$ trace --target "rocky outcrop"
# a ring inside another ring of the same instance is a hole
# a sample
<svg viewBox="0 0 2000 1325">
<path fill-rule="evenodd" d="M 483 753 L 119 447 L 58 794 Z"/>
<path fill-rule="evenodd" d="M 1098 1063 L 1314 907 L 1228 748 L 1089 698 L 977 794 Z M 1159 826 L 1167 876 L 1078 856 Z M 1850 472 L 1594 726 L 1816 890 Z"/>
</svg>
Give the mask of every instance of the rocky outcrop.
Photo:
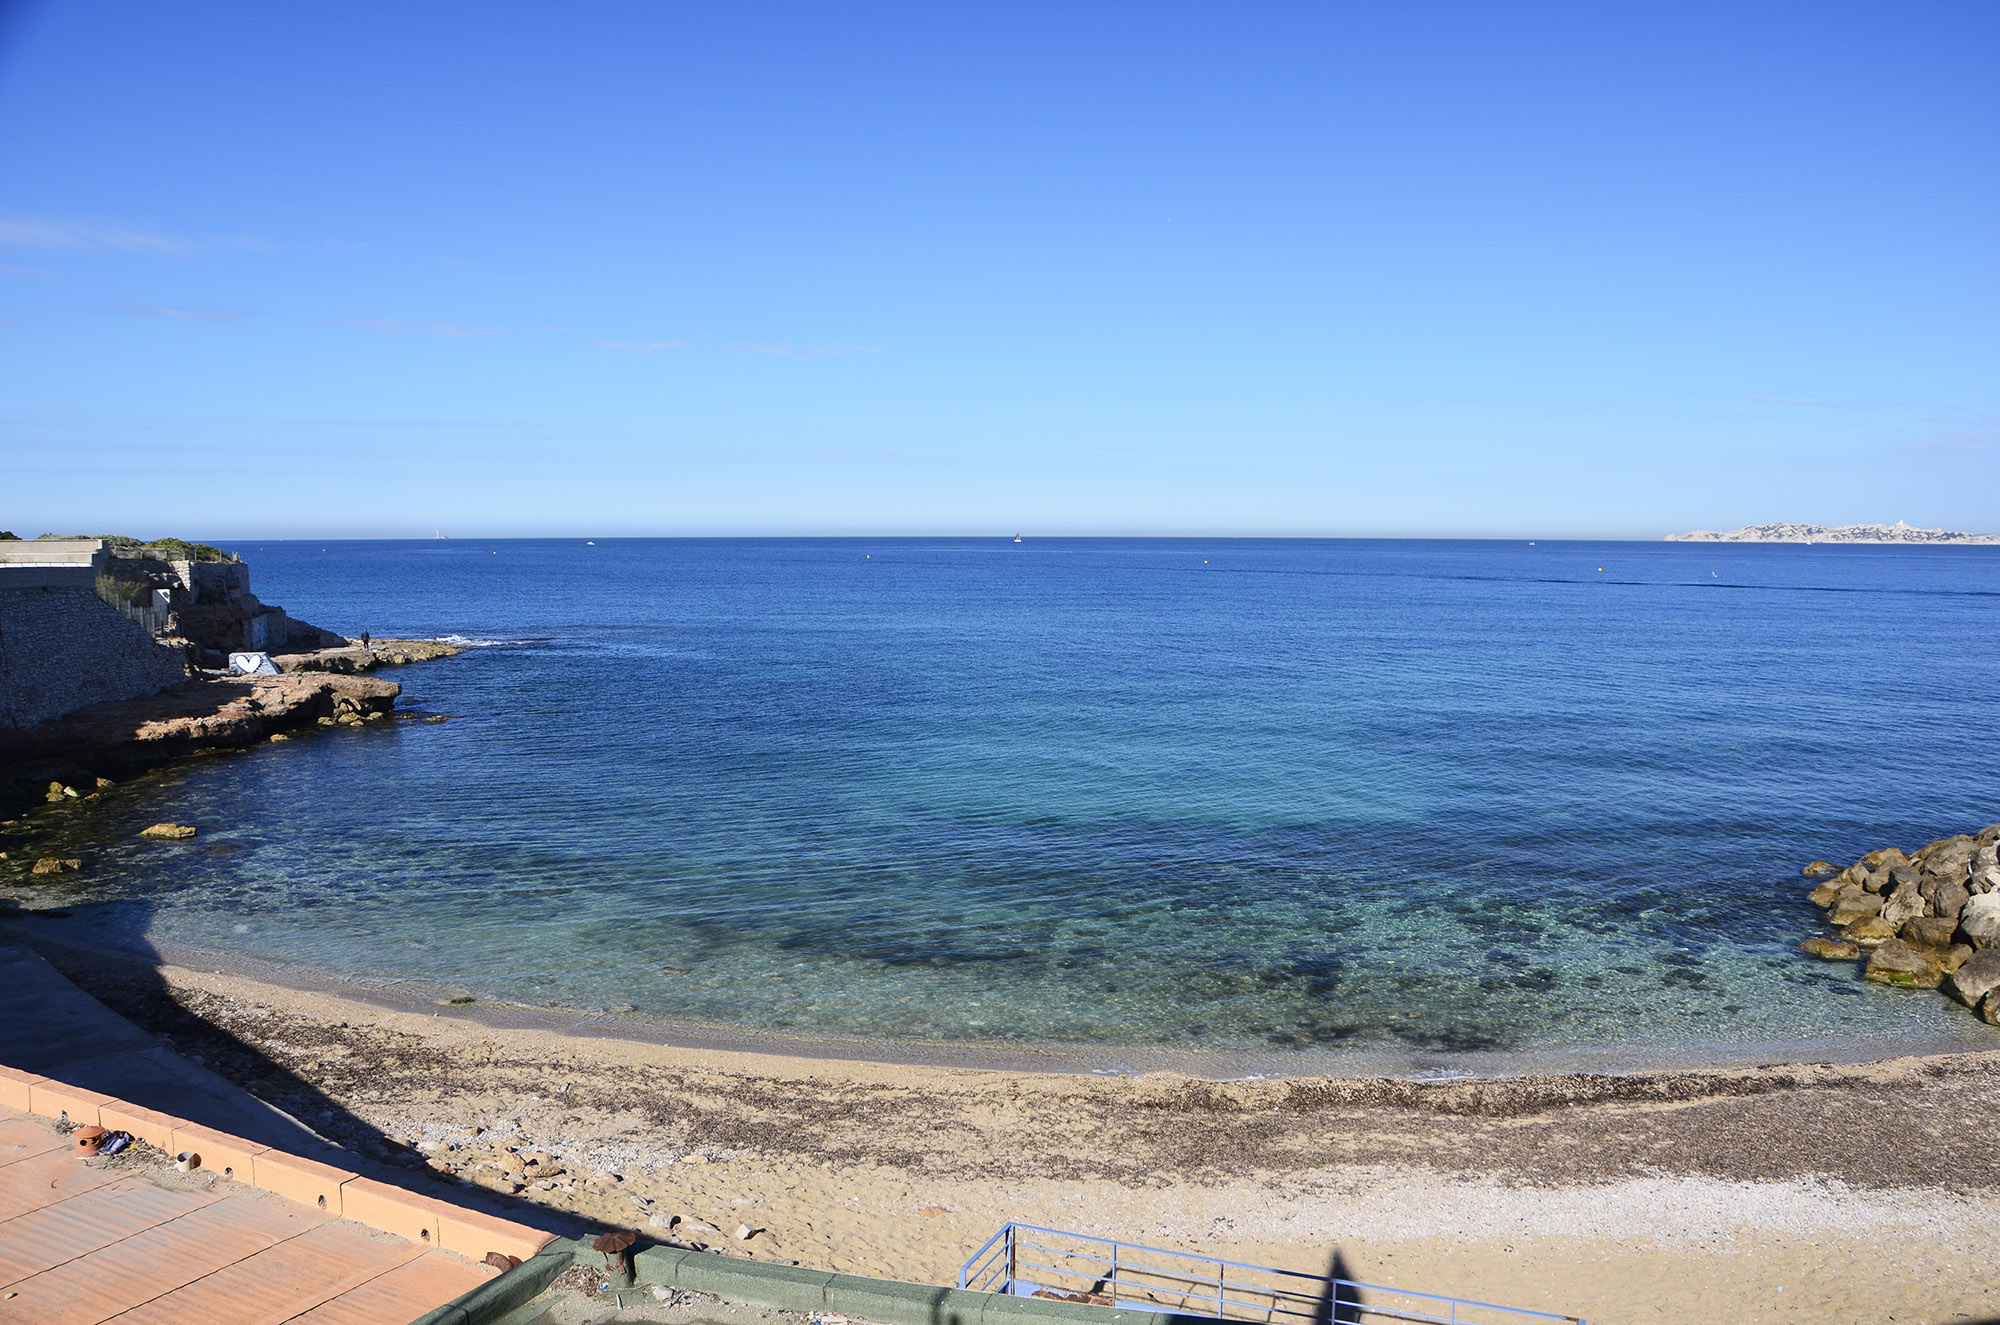
<svg viewBox="0 0 2000 1325">
<path fill-rule="evenodd" d="M 0 813 L 11 813 L 39 802 L 93 794 L 106 778 L 122 778 L 198 752 L 249 746 L 301 727 L 343 727 L 387 719 L 401 686 L 376 677 L 329 674 L 296 674 L 226 678 L 192 682 L 147 698 L 89 706 L 28 731 L 0 735 Z"/>
<path fill-rule="evenodd" d="M 1839 937 L 1815 936 L 1800 945 L 1803 952 L 1832 961 L 1866 956 L 1865 980 L 1913 989 L 1938 989 L 2000 1026 L 2000 823 L 1977 832 L 1938 839 L 1911 853 L 1892 847 L 1872 852 L 1814 887 L 1810 899 L 1823 909 Z"/>
<path fill-rule="evenodd" d="M 364 646 L 358 641 L 347 641 L 344 646 L 299 653 L 273 654 L 272 661 L 282 673 L 319 672 L 358 674 L 383 666 L 406 665 L 464 653 L 467 645 L 447 640 L 392 640 L 375 640 Z"/>
</svg>

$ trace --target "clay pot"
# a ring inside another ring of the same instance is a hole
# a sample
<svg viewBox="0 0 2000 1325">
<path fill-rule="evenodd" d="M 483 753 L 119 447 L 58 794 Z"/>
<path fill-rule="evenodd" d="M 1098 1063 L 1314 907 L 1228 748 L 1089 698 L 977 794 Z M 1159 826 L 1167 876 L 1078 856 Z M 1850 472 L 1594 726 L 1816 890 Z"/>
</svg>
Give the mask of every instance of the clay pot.
<svg viewBox="0 0 2000 1325">
<path fill-rule="evenodd" d="M 94 1124 L 75 1128 L 72 1134 L 78 1156 L 86 1158 L 96 1156 L 101 1149 L 106 1135 L 106 1130 Z"/>
</svg>

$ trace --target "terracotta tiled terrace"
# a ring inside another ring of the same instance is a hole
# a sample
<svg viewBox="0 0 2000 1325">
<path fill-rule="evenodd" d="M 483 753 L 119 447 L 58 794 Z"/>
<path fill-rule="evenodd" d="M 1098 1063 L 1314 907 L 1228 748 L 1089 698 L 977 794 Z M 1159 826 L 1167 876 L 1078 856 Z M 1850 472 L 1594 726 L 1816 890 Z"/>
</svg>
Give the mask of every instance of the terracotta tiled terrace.
<svg viewBox="0 0 2000 1325">
<path fill-rule="evenodd" d="M 321 1209 L 202 1170 L 183 1175 L 161 1160 L 79 1159 L 73 1142 L 43 1118 L 0 1106 L 0 1321 L 58 1323 L 245 1322 L 312 1322 L 316 1325 L 403 1325 L 497 1274 L 493 1268 L 350 1221 L 328 1217 Z"/>
<path fill-rule="evenodd" d="M 141 1032 L 20 947 L 0 941 L 0 1325 L 169 1322 L 226 1325 L 298 1321 L 324 1325 L 406 1325 L 500 1274 L 482 1260 L 491 1251 L 526 1260 L 551 1241 L 551 1234 L 402 1187 L 397 1175 L 340 1148 Z M 119 1155 L 83 1158 L 69 1131 L 78 1125 L 128 1132 L 137 1143 Z"/>
</svg>

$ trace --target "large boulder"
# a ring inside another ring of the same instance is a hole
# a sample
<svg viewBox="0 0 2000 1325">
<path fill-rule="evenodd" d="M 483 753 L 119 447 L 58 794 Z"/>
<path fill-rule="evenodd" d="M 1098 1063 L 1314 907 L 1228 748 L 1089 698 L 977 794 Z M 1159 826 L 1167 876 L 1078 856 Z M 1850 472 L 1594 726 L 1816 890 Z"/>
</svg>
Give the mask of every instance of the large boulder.
<svg viewBox="0 0 2000 1325">
<path fill-rule="evenodd" d="M 1909 857 L 1898 848 L 1890 847 L 1876 850 L 1865 855 L 1857 864 L 1864 865 L 1871 869 L 1891 869 L 1909 864 Z"/>
<path fill-rule="evenodd" d="M 2000 947 L 2000 893 L 1988 893 L 1970 899 L 1960 912 L 1958 934 L 1963 941 L 1978 949 Z"/>
<path fill-rule="evenodd" d="M 1892 937 L 1880 944 L 1871 955 L 1864 975 L 1867 980 L 1908 988 L 1937 988 L 1944 976 L 1935 949 L 1919 948 Z"/>
<path fill-rule="evenodd" d="M 1929 902 L 1927 914 L 1943 918 L 1956 918 L 1971 894 L 1965 886 L 1956 882 L 1939 882 L 1927 895 Z"/>
<path fill-rule="evenodd" d="M 1880 915 L 1884 900 L 1878 895 L 1866 893 L 1858 889 L 1849 888 L 1843 890 L 1834 903 L 1828 918 L 1830 923 L 1840 928 L 1868 917 Z"/>
<path fill-rule="evenodd" d="M 1896 936 L 1915 946 L 1933 948 L 1942 950 L 1951 946 L 1956 927 L 1956 918 L 1926 917 L 1916 917 L 1905 921 Z"/>
<path fill-rule="evenodd" d="M 1921 871 L 1910 865 L 1900 865 L 1888 870 L 1887 888 L 1891 891 L 1906 884 L 1919 884 L 1923 877 Z"/>
<path fill-rule="evenodd" d="M 2000 988 L 2000 948 L 1989 948 L 1976 953 L 1955 971 L 1948 974 L 1941 985 L 1945 992 L 1970 1008 L 1976 1008 L 1993 991 Z"/>
<path fill-rule="evenodd" d="M 1808 954 L 1828 960 L 1852 960 L 1859 957 L 1861 950 L 1857 944 L 1822 936 L 1806 939 L 1800 946 L 1800 950 Z"/>
<path fill-rule="evenodd" d="M 1918 884 L 1907 881 L 1899 885 L 1884 903 L 1879 914 L 1883 920 L 1898 927 L 1910 919 L 1925 916 L 1927 906 Z"/>
<path fill-rule="evenodd" d="M 1981 1015 L 1988 1024 L 2000 1026 L 2000 990 L 1995 990 L 1987 995 L 1980 1008 Z"/>
<path fill-rule="evenodd" d="M 1914 859 L 1924 872 L 1962 877 L 1980 844 L 1971 835 L 1960 835 L 1931 843 L 1917 853 Z"/>
<path fill-rule="evenodd" d="M 1845 886 L 1838 880 L 1827 880 L 1815 887 L 1809 896 L 1809 901 L 1823 909 L 1831 906 Z"/>
<path fill-rule="evenodd" d="M 1846 939 L 1864 948 L 1874 948 L 1896 936 L 1899 927 L 1878 916 L 1867 916 L 1844 928 L 1843 934 Z"/>
<path fill-rule="evenodd" d="M 2000 867 L 1983 866 L 1974 870 L 1966 884 L 1969 891 L 1975 894 L 1989 894 L 2000 890 Z"/>
</svg>

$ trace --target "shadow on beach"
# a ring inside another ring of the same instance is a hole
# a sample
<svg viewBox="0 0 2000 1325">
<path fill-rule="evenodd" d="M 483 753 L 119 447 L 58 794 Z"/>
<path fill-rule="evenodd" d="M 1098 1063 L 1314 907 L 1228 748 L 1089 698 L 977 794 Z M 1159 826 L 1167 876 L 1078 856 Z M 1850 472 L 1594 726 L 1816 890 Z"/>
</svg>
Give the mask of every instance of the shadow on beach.
<svg viewBox="0 0 2000 1325">
<path fill-rule="evenodd" d="M 1328 1281 L 1326 1291 L 1314 1305 L 1311 1318 L 1315 1325 L 1349 1325 L 1363 1320 L 1363 1308 L 1359 1288 L 1351 1282 L 1352 1274 L 1343 1254 L 1337 1247 L 1331 1253 L 1324 1274 Z"/>
<path fill-rule="evenodd" d="M 0 915 L 0 1062 L 405 1188 L 569 1236 L 590 1235 L 610 1227 L 575 1214 L 437 1174 L 418 1149 L 382 1131 L 243 1034 L 216 1024 L 182 1002 L 163 976 L 161 955 L 141 937 L 112 950 L 83 946 L 19 916 Z M 152 912 L 150 902 L 130 899 L 117 907 L 120 932 L 143 936 Z M 328 1052 L 335 1055 L 343 1026 L 325 1027 Z M 448 1066 L 439 1062 L 440 1085 L 449 1088 Z"/>
</svg>

